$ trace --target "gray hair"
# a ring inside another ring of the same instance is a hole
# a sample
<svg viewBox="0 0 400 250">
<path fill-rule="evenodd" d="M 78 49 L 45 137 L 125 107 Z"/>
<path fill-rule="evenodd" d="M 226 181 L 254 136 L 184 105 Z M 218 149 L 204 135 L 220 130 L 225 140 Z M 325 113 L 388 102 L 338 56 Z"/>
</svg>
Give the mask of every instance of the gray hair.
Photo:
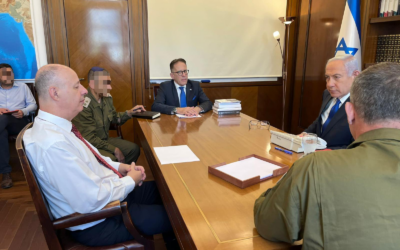
<svg viewBox="0 0 400 250">
<path fill-rule="evenodd" d="M 36 75 L 35 80 L 35 87 L 38 94 L 38 97 L 46 99 L 48 94 L 48 89 L 52 83 L 56 83 L 56 73 L 59 69 L 60 68 L 55 65 L 47 65 L 43 67 L 45 68 L 40 69 Z"/>
<path fill-rule="evenodd" d="M 358 60 L 354 56 L 345 54 L 347 55 L 342 55 L 334 57 L 328 60 L 326 66 L 330 63 L 330 62 L 339 60 L 344 62 L 345 67 L 348 74 L 348 76 L 352 76 L 355 71 L 360 71 Z"/>
<path fill-rule="evenodd" d="M 372 125 L 383 122 L 392 121 L 396 120 L 400 122 L 400 64 L 396 63 L 381 63 L 370 67 L 362 72 L 360 75 L 356 77 L 351 89 L 351 103 L 353 103 L 356 113 L 363 119 L 365 123 Z"/>
</svg>

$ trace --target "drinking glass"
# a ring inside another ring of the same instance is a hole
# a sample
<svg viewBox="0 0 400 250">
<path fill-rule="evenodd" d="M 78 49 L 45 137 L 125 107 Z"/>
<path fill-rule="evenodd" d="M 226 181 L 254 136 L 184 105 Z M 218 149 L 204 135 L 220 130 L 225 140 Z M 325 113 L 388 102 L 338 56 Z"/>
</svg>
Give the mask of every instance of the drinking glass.
<svg viewBox="0 0 400 250">
<path fill-rule="evenodd" d="M 307 155 L 311 153 L 315 152 L 316 149 L 318 144 L 318 137 L 316 134 L 308 133 L 306 134 L 304 134 L 302 138 L 302 146 L 304 150 L 304 155 Z"/>
</svg>

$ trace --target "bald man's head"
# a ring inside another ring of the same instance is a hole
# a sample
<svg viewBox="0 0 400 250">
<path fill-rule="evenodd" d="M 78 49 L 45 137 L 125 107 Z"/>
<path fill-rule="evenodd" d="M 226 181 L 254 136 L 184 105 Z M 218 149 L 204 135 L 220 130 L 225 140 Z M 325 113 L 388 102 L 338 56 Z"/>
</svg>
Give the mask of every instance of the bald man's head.
<svg viewBox="0 0 400 250">
<path fill-rule="evenodd" d="M 72 71 L 70 68 L 63 65 L 55 64 L 50 64 L 44 66 L 40 68 L 36 75 L 35 80 L 35 87 L 38 94 L 38 97 L 42 99 L 47 99 L 49 95 L 49 87 L 52 86 L 62 87 L 64 85 L 63 82 L 64 78 L 63 80 L 62 74 L 66 71 Z"/>
<path fill-rule="evenodd" d="M 39 98 L 40 108 L 53 114 L 69 120 L 72 120 L 83 108 L 84 97 L 87 93 L 87 91 L 80 83 L 78 76 L 71 68 L 62 65 L 50 64 L 49 65 L 43 66 L 37 73 L 35 80 L 35 84 Z"/>
</svg>

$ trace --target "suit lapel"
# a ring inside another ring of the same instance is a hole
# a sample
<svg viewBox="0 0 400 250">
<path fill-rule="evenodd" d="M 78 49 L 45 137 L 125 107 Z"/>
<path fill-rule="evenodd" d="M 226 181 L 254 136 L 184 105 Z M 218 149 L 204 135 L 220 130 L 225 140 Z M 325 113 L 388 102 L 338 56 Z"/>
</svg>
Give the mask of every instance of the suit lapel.
<svg viewBox="0 0 400 250">
<path fill-rule="evenodd" d="M 330 98 L 325 98 L 325 100 L 323 100 L 322 108 L 321 108 L 319 116 L 321 116 L 322 113 L 325 112 L 328 107 L 328 105 L 333 98 L 330 96 L 328 97 Z"/>
<path fill-rule="evenodd" d="M 326 128 L 323 132 L 322 135 L 324 135 L 330 131 L 338 121 L 340 121 L 346 114 L 345 110 L 345 106 L 346 102 L 350 101 L 350 96 L 342 105 L 337 112 L 333 117 Z"/>
<path fill-rule="evenodd" d="M 175 85 L 174 80 L 171 80 L 171 89 L 173 97 L 174 102 L 174 106 L 176 107 L 180 107 L 180 104 L 178 95 L 177 90 Z"/>
<path fill-rule="evenodd" d="M 193 94 L 194 93 L 192 84 L 188 79 L 188 82 L 186 86 L 186 102 L 188 107 L 194 106 L 189 104 L 193 103 L 192 102 Z"/>
</svg>

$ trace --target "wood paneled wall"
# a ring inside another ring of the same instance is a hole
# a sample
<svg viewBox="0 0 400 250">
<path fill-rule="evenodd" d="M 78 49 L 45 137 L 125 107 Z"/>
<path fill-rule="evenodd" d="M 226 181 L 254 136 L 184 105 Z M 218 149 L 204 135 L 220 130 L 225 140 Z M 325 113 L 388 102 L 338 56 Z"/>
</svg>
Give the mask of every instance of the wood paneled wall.
<svg viewBox="0 0 400 250">
<path fill-rule="evenodd" d="M 75 70 L 80 78 L 84 78 L 82 84 L 87 87 L 87 73 L 92 66 L 100 66 L 111 73 L 113 91 L 111 91 L 117 111 L 124 111 L 131 108 L 135 105 L 143 102 L 144 86 L 149 85 L 147 25 L 147 0 L 67 0 L 42 0 L 45 34 L 49 63 L 56 63 L 68 66 Z M 125 139 L 133 141 L 134 137 L 132 133 L 133 125 L 132 121 L 128 121 L 122 128 Z"/>
</svg>

